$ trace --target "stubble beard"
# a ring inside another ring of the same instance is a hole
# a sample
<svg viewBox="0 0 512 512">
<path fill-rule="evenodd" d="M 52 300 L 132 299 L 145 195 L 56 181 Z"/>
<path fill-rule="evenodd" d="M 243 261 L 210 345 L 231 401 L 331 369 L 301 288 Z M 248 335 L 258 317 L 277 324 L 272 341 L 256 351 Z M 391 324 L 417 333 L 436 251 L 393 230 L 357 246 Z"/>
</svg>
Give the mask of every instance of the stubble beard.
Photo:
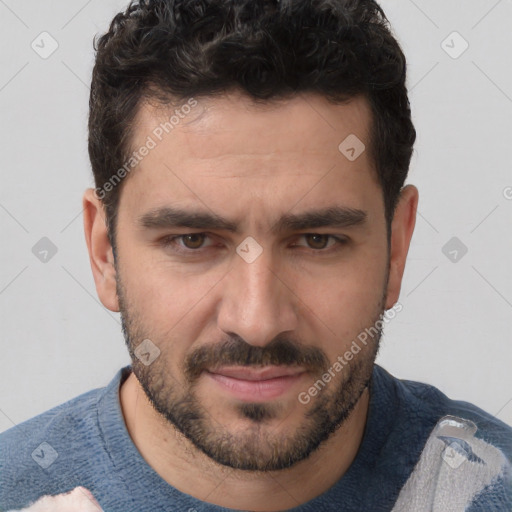
<svg viewBox="0 0 512 512">
<path fill-rule="evenodd" d="M 195 447 L 217 463 L 238 470 L 267 472 L 286 469 L 307 458 L 347 420 L 370 382 L 382 332 L 382 327 L 375 336 L 331 382 L 318 392 L 307 409 L 304 404 L 303 420 L 297 425 L 286 425 L 286 414 L 279 402 L 259 403 L 245 403 L 233 405 L 237 415 L 247 427 L 233 432 L 214 418 L 197 396 L 197 385 L 202 373 L 202 368 L 210 363 L 261 366 L 270 364 L 301 365 L 312 369 L 310 386 L 314 384 L 331 365 L 325 353 L 317 347 L 306 347 L 283 337 L 276 338 L 265 347 L 251 346 L 240 338 L 231 338 L 211 346 L 202 346 L 188 356 L 179 380 L 169 369 L 169 347 L 173 344 L 165 340 L 152 340 L 161 350 L 160 356 L 147 367 L 138 359 L 134 352 L 139 343 L 148 338 L 149 329 L 144 326 L 136 312 L 131 310 L 124 290 L 118 277 L 117 287 L 123 332 L 132 361 L 132 369 L 153 408 L 173 427 L 186 437 Z M 382 299 L 379 311 L 371 325 L 375 325 L 384 311 Z"/>
</svg>

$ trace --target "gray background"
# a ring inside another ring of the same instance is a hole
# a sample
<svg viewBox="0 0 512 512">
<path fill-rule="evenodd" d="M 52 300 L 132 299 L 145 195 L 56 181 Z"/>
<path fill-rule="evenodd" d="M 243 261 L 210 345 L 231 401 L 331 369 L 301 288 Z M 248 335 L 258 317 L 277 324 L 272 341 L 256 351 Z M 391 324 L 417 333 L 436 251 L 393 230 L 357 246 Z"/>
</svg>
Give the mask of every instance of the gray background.
<svg viewBox="0 0 512 512">
<path fill-rule="evenodd" d="M 386 329 L 379 363 L 398 376 L 434 384 L 451 397 L 470 401 L 512 425 L 512 178 L 510 153 L 512 128 L 512 0 L 386 0 L 381 3 L 408 58 L 410 96 L 418 137 L 409 180 L 420 188 L 419 214 L 401 294 L 403 309 Z M 92 185 L 86 146 L 89 84 L 93 61 L 92 37 L 105 30 L 113 15 L 126 5 L 125 1 L 0 0 L 0 32 L 2 63 L 0 68 L 1 158 L 0 222 L 3 241 L 0 264 L 1 357 L 0 392 L 0 432 L 87 390 L 106 385 L 121 366 L 129 363 L 120 328 L 119 316 L 106 310 L 97 299 L 83 236 L 81 205 L 82 190 Z M 52 40 L 41 32 L 48 32 L 59 46 L 47 59 L 39 55 L 52 49 Z M 44 236 L 51 240 L 57 252 L 48 251 Z M 470 47 L 460 56 L 466 40 Z"/>
</svg>

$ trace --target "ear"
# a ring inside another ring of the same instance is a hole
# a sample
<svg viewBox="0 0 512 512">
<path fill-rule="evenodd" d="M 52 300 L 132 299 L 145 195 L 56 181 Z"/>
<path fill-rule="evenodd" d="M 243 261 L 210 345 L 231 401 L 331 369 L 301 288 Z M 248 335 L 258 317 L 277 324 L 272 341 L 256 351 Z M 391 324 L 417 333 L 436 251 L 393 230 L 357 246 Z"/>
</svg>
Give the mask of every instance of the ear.
<svg viewBox="0 0 512 512">
<path fill-rule="evenodd" d="M 415 225 L 418 200 L 419 194 L 417 188 L 412 185 L 408 185 L 402 189 L 393 217 L 391 229 L 391 236 L 389 277 L 385 309 L 390 309 L 398 301 L 401 287 L 402 279 L 405 267 L 406 259 Z"/>
<path fill-rule="evenodd" d="M 116 273 L 112 248 L 108 235 L 103 204 L 99 198 L 95 195 L 94 189 L 87 189 L 83 197 L 84 221 L 84 228 L 91 266 L 98 296 L 104 306 L 108 309 L 114 312 L 119 312 L 119 307 L 116 289 Z"/>
</svg>

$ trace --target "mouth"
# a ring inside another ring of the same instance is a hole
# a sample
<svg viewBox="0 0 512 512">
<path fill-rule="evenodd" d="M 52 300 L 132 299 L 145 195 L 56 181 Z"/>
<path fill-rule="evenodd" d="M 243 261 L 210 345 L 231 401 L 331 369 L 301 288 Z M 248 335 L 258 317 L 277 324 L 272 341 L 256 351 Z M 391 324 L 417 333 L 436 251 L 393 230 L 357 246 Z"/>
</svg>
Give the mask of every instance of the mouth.
<svg viewBox="0 0 512 512">
<path fill-rule="evenodd" d="M 205 372 L 206 376 L 214 382 L 221 392 L 230 394 L 230 395 L 243 401 L 258 402 L 263 402 L 280 397 L 288 393 L 302 378 L 307 373 L 305 369 L 301 367 L 277 366 L 270 366 L 259 368 L 255 368 L 236 366 L 227 366 L 209 370 Z"/>
</svg>

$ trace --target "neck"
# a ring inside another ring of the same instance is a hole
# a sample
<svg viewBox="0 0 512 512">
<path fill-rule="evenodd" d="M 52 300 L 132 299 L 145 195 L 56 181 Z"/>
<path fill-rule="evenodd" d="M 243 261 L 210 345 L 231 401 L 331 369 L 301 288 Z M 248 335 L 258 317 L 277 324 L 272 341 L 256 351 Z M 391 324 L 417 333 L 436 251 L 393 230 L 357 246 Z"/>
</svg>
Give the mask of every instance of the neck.
<svg viewBox="0 0 512 512">
<path fill-rule="evenodd" d="M 228 508 L 267 512 L 292 508 L 311 500 L 328 490 L 344 475 L 355 458 L 363 437 L 369 402 L 369 391 L 365 390 L 348 418 L 334 434 L 306 459 L 285 470 L 270 472 L 257 472 L 236 470 L 218 464 L 204 454 L 154 410 L 135 376 L 132 372 L 121 387 L 120 396 L 121 406 L 127 428 L 133 442 L 148 464 L 171 486 L 202 501 Z"/>
</svg>

